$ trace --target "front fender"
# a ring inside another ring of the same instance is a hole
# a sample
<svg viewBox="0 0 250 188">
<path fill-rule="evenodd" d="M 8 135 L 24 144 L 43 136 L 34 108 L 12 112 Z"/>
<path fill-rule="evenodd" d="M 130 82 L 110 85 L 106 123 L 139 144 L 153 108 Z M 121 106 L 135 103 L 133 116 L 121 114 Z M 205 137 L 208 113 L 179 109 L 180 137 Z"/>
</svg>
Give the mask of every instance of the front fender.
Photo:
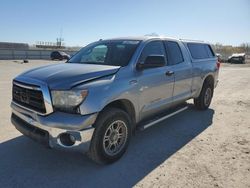
<svg viewBox="0 0 250 188">
<path fill-rule="evenodd" d="M 87 84 L 84 85 L 84 88 L 88 88 L 89 89 L 89 93 L 87 97 L 84 102 L 80 105 L 80 110 L 82 115 L 90 114 L 102 111 L 107 105 L 114 101 L 121 100 L 125 99 L 129 101 L 133 104 L 135 111 L 136 121 L 138 118 L 138 88 L 137 84 L 135 84 L 131 85 L 127 79 L 116 79 L 116 75 L 113 75 L 113 76 L 106 78 Z"/>
</svg>

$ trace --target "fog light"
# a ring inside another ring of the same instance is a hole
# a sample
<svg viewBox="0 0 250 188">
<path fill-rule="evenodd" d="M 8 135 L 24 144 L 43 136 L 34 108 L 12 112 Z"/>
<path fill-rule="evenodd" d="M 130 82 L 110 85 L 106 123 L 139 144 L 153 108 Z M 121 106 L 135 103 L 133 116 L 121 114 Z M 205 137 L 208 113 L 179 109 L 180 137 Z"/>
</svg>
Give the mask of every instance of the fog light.
<svg viewBox="0 0 250 188">
<path fill-rule="evenodd" d="M 59 140 L 61 144 L 62 145 L 66 147 L 68 147 L 74 145 L 76 140 L 74 136 L 68 133 L 63 133 L 59 136 Z"/>
<path fill-rule="evenodd" d="M 76 140 L 74 136 L 70 134 L 69 136 L 71 141 L 72 141 L 74 144 Z"/>
</svg>

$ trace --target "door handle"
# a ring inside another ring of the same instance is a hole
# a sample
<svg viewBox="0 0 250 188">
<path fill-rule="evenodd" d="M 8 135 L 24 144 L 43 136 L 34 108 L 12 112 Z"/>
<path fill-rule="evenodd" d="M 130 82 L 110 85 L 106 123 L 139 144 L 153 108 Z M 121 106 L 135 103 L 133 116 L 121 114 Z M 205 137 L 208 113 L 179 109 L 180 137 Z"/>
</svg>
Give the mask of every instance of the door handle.
<svg viewBox="0 0 250 188">
<path fill-rule="evenodd" d="M 130 85 L 134 85 L 137 84 L 137 80 L 130 80 L 129 83 Z"/>
<path fill-rule="evenodd" d="M 165 74 L 166 76 L 170 76 L 174 74 L 174 71 L 167 71 Z"/>
</svg>

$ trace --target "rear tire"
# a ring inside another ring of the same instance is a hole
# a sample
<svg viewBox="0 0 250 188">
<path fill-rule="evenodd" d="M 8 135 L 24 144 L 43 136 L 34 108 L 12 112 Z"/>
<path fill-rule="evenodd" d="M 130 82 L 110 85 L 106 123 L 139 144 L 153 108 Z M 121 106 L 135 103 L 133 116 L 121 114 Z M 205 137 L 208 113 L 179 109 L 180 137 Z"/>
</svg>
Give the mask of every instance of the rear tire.
<svg viewBox="0 0 250 188">
<path fill-rule="evenodd" d="M 213 84 L 208 82 L 205 82 L 203 85 L 202 89 L 198 98 L 194 98 L 194 106 L 199 110 L 204 110 L 208 109 L 208 108 L 210 105 L 212 100 L 214 87 L 213 88 Z"/>
<path fill-rule="evenodd" d="M 112 163 L 116 161 L 121 158 L 127 149 L 131 136 L 131 120 L 126 112 L 117 108 L 111 108 L 109 107 L 99 114 L 95 124 L 95 129 L 93 137 L 91 141 L 90 147 L 88 155 L 91 159 L 97 163 L 102 164 L 107 164 Z"/>
</svg>

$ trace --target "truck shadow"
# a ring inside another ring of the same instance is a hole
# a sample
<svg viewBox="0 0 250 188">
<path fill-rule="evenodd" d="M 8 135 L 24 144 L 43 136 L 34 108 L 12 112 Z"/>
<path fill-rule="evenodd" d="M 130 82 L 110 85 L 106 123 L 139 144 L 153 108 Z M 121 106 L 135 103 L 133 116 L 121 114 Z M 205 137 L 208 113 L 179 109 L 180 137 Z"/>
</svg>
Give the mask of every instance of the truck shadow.
<svg viewBox="0 0 250 188">
<path fill-rule="evenodd" d="M 18 137 L 0 144 L 0 183 L 2 187 L 32 187 L 35 185 L 38 187 L 54 187 L 58 186 L 77 187 L 132 187 L 175 153 L 183 147 L 212 124 L 214 110 L 210 109 L 206 111 L 197 111 L 191 108 L 144 131 L 136 133 L 131 142 L 128 151 L 122 159 L 112 165 L 102 166 L 96 164 L 92 162 L 85 156 L 79 153 L 54 150 L 47 149 L 23 136 Z"/>
</svg>

